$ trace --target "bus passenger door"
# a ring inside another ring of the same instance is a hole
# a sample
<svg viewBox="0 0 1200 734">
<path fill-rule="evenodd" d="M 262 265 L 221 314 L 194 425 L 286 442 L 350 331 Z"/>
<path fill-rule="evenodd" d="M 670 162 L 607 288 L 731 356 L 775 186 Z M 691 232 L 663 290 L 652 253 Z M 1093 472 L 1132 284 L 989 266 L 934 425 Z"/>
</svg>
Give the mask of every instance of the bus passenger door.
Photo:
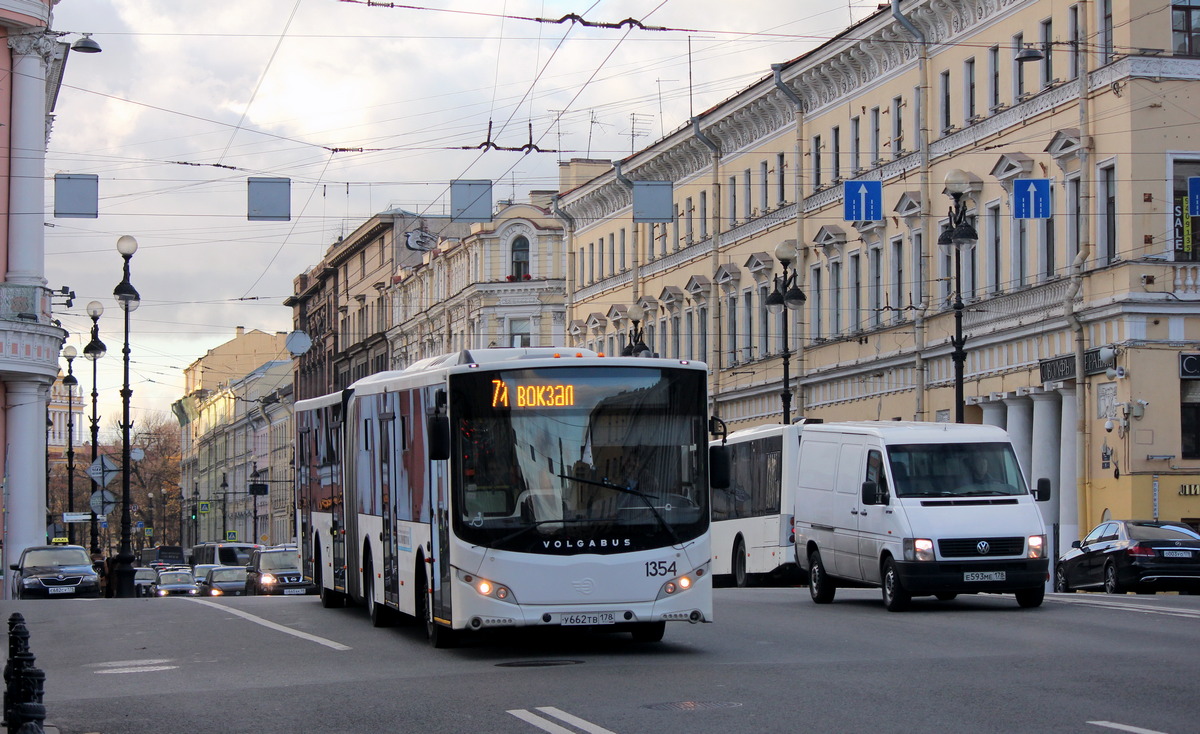
<svg viewBox="0 0 1200 734">
<path fill-rule="evenodd" d="M 396 440 L 396 432 L 397 420 L 393 418 L 380 420 L 379 461 L 379 478 L 382 483 L 383 543 L 382 553 L 383 567 L 383 588 L 385 601 L 394 605 L 399 605 L 397 545 L 396 540 L 397 512 L 397 490 L 394 463 L 398 455 Z"/>
<path fill-rule="evenodd" d="M 429 461 L 431 501 L 431 556 L 430 585 L 432 590 L 431 597 L 431 606 L 433 617 L 449 625 L 452 619 L 450 564 L 450 522 L 446 462 L 442 461 Z"/>
</svg>

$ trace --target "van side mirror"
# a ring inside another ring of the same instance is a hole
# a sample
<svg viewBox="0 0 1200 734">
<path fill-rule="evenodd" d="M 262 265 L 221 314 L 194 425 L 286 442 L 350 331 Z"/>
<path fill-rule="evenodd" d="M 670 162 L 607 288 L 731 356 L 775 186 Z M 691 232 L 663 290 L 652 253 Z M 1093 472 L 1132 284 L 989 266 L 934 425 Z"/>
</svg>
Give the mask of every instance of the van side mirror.
<svg viewBox="0 0 1200 734">
<path fill-rule="evenodd" d="M 1048 501 L 1051 497 L 1051 483 L 1049 478 L 1042 477 L 1036 481 L 1036 487 L 1033 493 L 1035 501 L 1041 502 Z"/>
<path fill-rule="evenodd" d="M 731 483 L 731 465 L 728 446 L 723 445 L 709 447 L 709 459 L 710 487 L 716 489 L 727 489 Z"/>
<path fill-rule="evenodd" d="M 886 489 L 882 487 L 875 481 L 864 481 L 861 488 L 861 500 L 864 505 L 887 505 L 890 501 L 890 496 Z"/>
<path fill-rule="evenodd" d="M 427 432 L 429 452 L 429 459 L 437 461 L 449 459 L 450 453 L 450 433 L 449 418 L 444 415 L 432 415 L 427 417 Z"/>
<path fill-rule="evenodd" d="M 1072 549 L 1082 548 L 1082 542 L 1079 540 L 1074 540 L 1076 541 L 1072 541 L 1071 546 Z"/>
</svg>

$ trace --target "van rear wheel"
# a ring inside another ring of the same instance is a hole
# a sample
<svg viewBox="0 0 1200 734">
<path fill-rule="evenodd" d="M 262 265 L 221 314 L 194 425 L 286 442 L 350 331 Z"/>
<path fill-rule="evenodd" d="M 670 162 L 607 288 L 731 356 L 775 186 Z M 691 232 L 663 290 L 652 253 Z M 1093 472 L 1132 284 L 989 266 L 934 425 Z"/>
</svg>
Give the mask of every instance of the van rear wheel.
<svg viewBox="0 0 1200 734">
<path fill-rule="evenodd" d="M 885 607 L 889 612 L 897 612 L 906 610 L 909 606 L 911 601 L 911 594 L 903 586 L 898 576 L 895 563 L 892 558 L 887 558 L 884 563 L 882 578 L 882 594 Z"/>
<path fill-rule="evenodd" d="M 827 604 L 832 602 L 836 592 L 836 583 L 827 575 L 822 562 L 819 550 L 813 550 L 809 556 L 809 589 L 812 600 L 819 604 Z"/>
</svg>

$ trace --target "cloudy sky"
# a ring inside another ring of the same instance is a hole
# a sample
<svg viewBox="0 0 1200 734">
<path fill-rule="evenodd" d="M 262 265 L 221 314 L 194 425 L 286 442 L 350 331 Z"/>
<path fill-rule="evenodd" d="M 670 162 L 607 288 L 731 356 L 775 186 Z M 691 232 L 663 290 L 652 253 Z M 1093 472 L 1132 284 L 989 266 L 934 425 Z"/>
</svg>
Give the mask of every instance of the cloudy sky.
<svg viewBox="0 0 1200 734">
<path fill-rule="evenodd" d="M 436 0 L 406 5 L 349 0 L 62 0 L 54 12 L 54 31 L 93 34 L 103 53 L 69 55 L 47 157 L 47 181 L 57 173 L 98 174 L 100 195 L 98 219 L 53 218 L 53 187 L 47 184 L 46 270 L 49 287 L 70 286 L 77 295 L 73 308 L 55 308 L 78 350 L 88 341 L 87 302 L 98 299 L 106 309 L 100 323 L 109 354 L 100 364 L 101 421 L 106 432 L 120 413 L 122 315 L 111 294 L 122 274 L 116 239 L 130 233 L 141 245 L 132 262 L 132 280 L 143 302 L 131 318 L 133 417 L 164 412 L 183 392 L 182 369 L 234 335 L 236 326 L 273 332 L 291 330 L 290 309 L 282 306 L 296 276 L 317 262 L 329 244 L 378 211 L 397 205 L 416 212 L 446 213 L 450 179 L 493 179 L 495 197 L 524 199 L 531 189 L 555 189 L 558 160 L 572 157 L 619 158 L 641 148 L 769 73 L 770 64 L 793 59 L 873 10 L 876 3 L 835 0 Z M 254 175 L 291 178 L 291 222 L 250 222 L 246 216 L 246 179 Z M 612 25 L 631 17 L 662 31 L 537 22 L 570 14 Z M 481 150 L 490 126 L 497 145 L 517 148 L 532 141 L 542 153 Z M 85 394 L 91 391 L 90 366 L 82 358 L 76 365 Z"/>
</svg>

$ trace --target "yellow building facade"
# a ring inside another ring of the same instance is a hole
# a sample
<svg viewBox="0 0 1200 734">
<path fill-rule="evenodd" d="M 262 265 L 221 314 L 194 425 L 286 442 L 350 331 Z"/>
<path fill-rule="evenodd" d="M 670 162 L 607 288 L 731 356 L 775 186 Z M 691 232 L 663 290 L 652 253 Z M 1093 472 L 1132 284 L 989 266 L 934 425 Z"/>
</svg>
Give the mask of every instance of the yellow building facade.
<svg viewBox="0 0 1200 734">
<path fill-rule="evenodd" d="M 892 3 L 806 55 L 774 67 L 760 81 L 558 199 L 565 221 L 571 344 L 617 354 L 630 336 L 630 305 L 640 305 L 645 340 L 660 355 L 708 362 L 714 411 L 733 429 L 782 421 L 785 368 L 792 418 L 955 420 L 955 295 L 961 295 L 964 420 L 1007 428 L 1029 479 L 1050 478 L 1056 498 L 1042 509 L 1061 551 L 1104 518 L 1154 517 L 1200 524 L 1200 272 L 1187 179 L 1200 174 L 1200 12 L 1193 40 L 1191 11 L 1183 2 L 1154 12 L 1111 0 L 913 0 Z M 672 181 L 674 216 L 662 223 L 633 222 L 632 181 Z M 971 246 L 938 245 L 949 223 L 947 178 L 956 182 L 978 240 Z M 800 309 L 775 315 L 766 300 L 791 277 L 807 298 Z"/>
</svg>

